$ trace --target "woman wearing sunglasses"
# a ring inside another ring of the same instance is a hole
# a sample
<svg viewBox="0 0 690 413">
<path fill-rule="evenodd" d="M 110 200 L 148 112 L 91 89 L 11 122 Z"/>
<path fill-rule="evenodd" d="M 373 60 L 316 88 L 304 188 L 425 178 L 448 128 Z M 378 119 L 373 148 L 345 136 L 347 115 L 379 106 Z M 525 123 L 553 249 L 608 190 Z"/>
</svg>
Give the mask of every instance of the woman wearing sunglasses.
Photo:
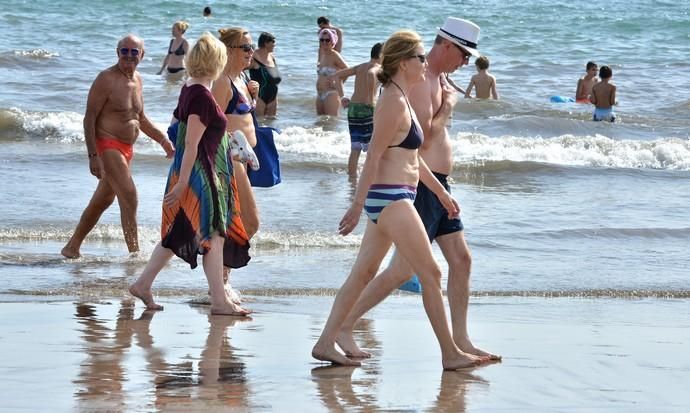
<svg viewBox="0 0 690 413">
<path fill-rule="evenodd" d="M 230 185 L 232 166 L 228 158 L 229 142 L 226 132 L 226 119 L 222 110 L 216 102 L 210 90 L 212 82 L 222 73 L 227 58 L 225 46 L 210 34 L 204 33 L 187 56 L 187 66 L 189 78 L 182 87 L 174 116 L 179 121 L 175 157 L 170 169 L 163 202 L 162 239 L 156 246 L 144 270 L 137 281 L 130 286 L 129 292 L 142 300 L 149 310 L 163 310 L 162 306 L 155 303 L 151 290 L 152 285 L 157 275 L 175 254 L 196 268 L 198 255 L 202 255 L 203 268 L 207 279 L 211 298 L 211 314 L 226 315 L 245 315 L 246 311 L 233 302 L 225 293 L 222 272 L 224 261 L 225 245 L 232 243 L 231 224 L 235 214 L 231 207 L 233 190 Z M 250 259 L 245 250 L 244 264 Z"/>
<path fill-rule="evenodd" d="M 326 28 L 319 31 L 319 59 L 317 65 L 317 80 L 316 87 L 317 91 L 316 104 L 316 111 L 317 115 L 339 116 L 340 102 L 344 94 L 341 80 L 334 80 L 329 77 L 340 70 L 349 68 L 340 54 L 334 49 L 336 43 L 337 45 L 338 37 L 336 31 L 332 29 Z"/>
<path fill-rule="evenodd" d="M 167 67 L 167 72 L 170 74 L 174 74 L 182 72 L 185 70 L 184 57 L 190 47 L 186 39 L 184 38 L 184 34 L 190 25 L 184 21 L 176 21 L 172 27 L 172 33 L 173 39 L 171 39 L 167 53 L 162 65 L 158 73 L 160 75 Z"/>
<path fill-rule="evenodd" d="M 408 100 L 411 87 L 425 80 L 426 60 L 421 39 L 417 33 L 409 31 L 398 31 L 386 41 L 382 51 L 381 70 L 377 77 L 384 87 L 375 109 L 373 134 L 366 159 L 352 204 L 340 222 L 339 231 L 343 236 L 348 234 L 357 226 L 363 208 L 368 218 L 359 253 L 349 276 L 337 294 L 330 314 L 323 331 L 312 351 L 312 356 L 317 359 L 343 365 L 361 365 L 336 349 L 335 345 L 343 322 L 366 286 L 371 281 L 392 244 L 418 274 L 423 287 L 423 301 L 426 312 L 441 347 L 443 369 L 453 370 L 476 365 L 477 361 L 464 355 L 454 343 L 446 318 L 441 287 L 441 271 L 432 254 L 431 245 L 420 217 L 413 205 L 419 179 L 439 197 L 449 215 L 458 215 L 459 205 L 436 179 L 418 153 L 425 137 Z"/>
<path fill-rule="evenodd" d="M 256 81 L 250 80 L 244 75 L 244 70 L 251 66 L 252 59 L 255 48 L 248 30 L 240 27 L 232 27 L 219 30 L 220 41 L 226 46 L 228 57 L 223 73 L 213 85 L 212 89 L 215 99 L 224 110 L 227 120 L 227 132 L 232 133 L 239 130 L 246 138 L 247 144 L 252 148 L 256 146 L 255 99 L 258 93 L 259 85 Z M 243 239 L 248 248 L 248 242 L 259 229 L 259 213 L 251 185 L 247 173 L 247 165 L 238 159 L 233 159 L 234 173 L 233 185 L 237 187 L 238 198 L 236 204 L 241 220 L 236 223 L 237 240 Z"/>
</svg>

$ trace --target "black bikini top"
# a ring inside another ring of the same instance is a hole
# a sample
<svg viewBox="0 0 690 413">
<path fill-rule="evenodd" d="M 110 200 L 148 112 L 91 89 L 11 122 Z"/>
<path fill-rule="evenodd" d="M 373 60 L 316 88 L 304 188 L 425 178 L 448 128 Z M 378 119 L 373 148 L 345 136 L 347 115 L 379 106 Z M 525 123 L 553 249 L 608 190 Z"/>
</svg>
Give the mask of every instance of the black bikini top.
<svg viewBox="0 0 690 413">
<path fill-rule="evenodd" d="M 183 48 L 184 42 L 182 42 L 178 48 L 173 52 L 171 48 L 172 48 L 173 43 L 174 39 L 171 39 L 169 47 L 168 54 L 173 54 L 173 53 L 178 56 L 183 56 L 185 53 L 184 46 Z"/>
<path fill-rule="evenodd" d="M 407 135 L 404 140 L 397 145 L 387 146 L 390 148 L 398 147 L 411 150 L 415 150 L 422 146 L 424 139 L 423 133 L 421 129 L 417 124 L 414 118 L 413 113 L 408 100 L 406 96 L 400 87 L 395 82 L 391 81 L 401 92 L 406 101 L 411 118 L 411 123 L 410 128 Z"/>
</svg>

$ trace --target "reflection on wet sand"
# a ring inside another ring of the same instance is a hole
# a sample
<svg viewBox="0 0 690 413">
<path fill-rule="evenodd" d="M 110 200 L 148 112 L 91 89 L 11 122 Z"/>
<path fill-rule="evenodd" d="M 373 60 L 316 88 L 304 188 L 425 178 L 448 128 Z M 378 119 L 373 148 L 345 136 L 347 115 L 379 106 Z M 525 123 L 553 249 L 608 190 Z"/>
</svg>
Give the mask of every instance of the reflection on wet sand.
<svg viewBox="0 0 690 413">
<path fill-rule="evenodd" d="M 345 366 L 332 366 L 326 366 L 318 367 L 311 370 L 312 378 L 317 387 L 317 393 L 325 408 L 330 412 L 348 412 L 356 409 L 364 411 L 373 411 L 379 409 L 376 403 L 376 376 L 368 376 L 364 379 L 353 383 L 352 376 L 357 367 Z M 362 387 L 362 391 L 356 392 L 354 389 L 355 385 Z"/>
<path fill-rule="evenodd" d="M 488 381 L 469 372 L 460 370 L 458 371 L 444 371 L 441 376 L 441 380 L 439 388 L 439 392 L 436 401 L 430 411 L 447 412 L 466 412 L 466 395 L 471 383 L 488 386 Z"/>
<path fill-rule="evenodd" d="M 208 315 L 210 327 L 205 347 L 199 365 L 200 386 L 199 390 L 201 398 L 207 402 L 214 400 L 227 407 L 234 408 L 247 408 L 247 401 L 250 395 L 250 391 L 247 381 L 245 364 L 241 359 L 233 355 L 233 348 L 230 343 L 227 333 L 228 328 L 247 320 L 243 318 Z"/>
<path fill-rule="evenodd" d="M 324 408 L 330 412 L 375 411 L 387 408 L 389 405 L 381 405 L 381 393 L 390 391 L 380 386 L 381 378 L 385 375 L 379 363 L 382 356 L 382 345 L 375 333 L 374 320 L 364 318 L 359 321 L 355 327 L 354 332 L 356 340 L 362 344 L 362 349 L 371 352 L 373 357 L 369 359 L 360 367 L 325 365 L 311 370 L 312 381 L 316 384 L 316 390 Z M 437 412 L 466 412 L 466 398 L 469 388 L 479 386 L 488 386 L 488 381 L 477 375 L 473 374 L 477 369 L 470 370 L 443 371 L 441 377 L 436 398 L 429 406 L 428 411 Z M 401 384 L 412 379 L 409 377 L 400 377 Z M 422 399 L 425 395 L 419 394 Z M 414 406 L 409 407 L 414 410 Z"/>
<path fill-rule="evenodd" d="M 325 366 L 312 369 L 312 380 L 317 384 L 317 393 L 324 407 L 330 412 L 371 411 L 377 411 L 382 408 L 376 404 L 379 398 L 377 384 L 380 377 L 375 373 L 357 367 L 337 366 Z M 466 398 L 468 390 L 474 385 L 488 386 L 488 381 L 467 371 L 444 371 L 441 376 L 438 394 L 435 401 L 428 411 L 461 413 L 466 411 Z M 354 371 L 365 372 L 364 376 L 356 380 L 351 379 Z"/>
<path fill-rule="evenodd" d="M 134 302 L 125 299 L 121 304 L 114 328 L 108 326 L 107 320 L 99 318 L 96 312 L 98 306 L 86 303 L 76 303 L 76 317 L 83 342 L 82 348 L 86 356 L 80 367 L 78 378 L 72 382 L 77 386 L 75 397 L 77 411 L 126 411 L 144 408 L 168 409 L 173 408 L 177 411 L 200 410 L 215 406 L 235 410 L 247 410 L 250 391 L 243 362 L 233 354 L 228 335 L 229 328 L 247 319 L 208 315 L 209 326 L 207 339 L 196 369 L 194 360 L 190 355 L 173 364 L 165 359 L 165 351 L 155 346 L 155 341 L 150 330 L 150 323 L 157 312 L 145 310 L 138 319 L 134 319 Z M 137 368 L 132 342 L 142 351 L 145 362 L 145 367 Z M 131 389 L 130 379 L 150 377 L 150 384 L 137 382 L 138 389 Z M 166 347 L 175 344 L 166 342 Z"/>
<path fill-rule="evenodd" d="M 123 393 L 124 375 L 121 363 L 122 359 L 122 345 L 116 343 L 114 330 L 108 327 L 106 321 L 97 317 L 95 305 L 77 303 L 75 317 L 82 326 L 81 331 L 84 343 L 83 348 L 86 358 L 82 363 L 78 378 L 73 382 L 77 387 L 75 397 L 79 411 L 100 409 L 116 411 L 124 410 L 125 402 Z M 120 310 L 121 315 L 125 309 Z"/>
<path fill-rule="evenodd" d="M 376 359 L 380 359 L 382 352 L 382 344 L 376 335 L 375 331 L 374 320 L 369 318 L 362 318 L 357 321 L 353 330 L 353 336 L 362 349 L 372 354 L 372 357 Z"/>
</svg>

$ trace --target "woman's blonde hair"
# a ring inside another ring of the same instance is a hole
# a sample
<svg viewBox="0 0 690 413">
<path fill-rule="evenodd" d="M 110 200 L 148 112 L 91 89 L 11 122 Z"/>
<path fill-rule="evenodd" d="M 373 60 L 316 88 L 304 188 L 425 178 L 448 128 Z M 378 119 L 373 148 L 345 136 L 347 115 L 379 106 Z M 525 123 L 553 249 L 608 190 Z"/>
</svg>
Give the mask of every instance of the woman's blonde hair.
<svg viewBox="0 0 690 413">
<path fill-rule="evenodd" d="M 416 32 L 409 30 L 402 30 L 394 33 L 384 44 L 381 54 L 381 68 L 377 76 L 382 85 L 387 85 L 398 71 L 402 61 L 416 56 L 416 50 L 422 43 L 422 39 Z"/>
<path fill-rule="evenodd" d="M 195 78 L 209 77 L 215 80 L 220 74 L 224 68 L 227 61 L 227 56 L 226 47 L 210 33 L 206 32 L 198 40 L 186 57 L 186 69 L 189 76 Z"/>
<path fill-rule="evenodd" d="M 228 28 L 218 29 L 220 40 L 226 47 L 231 48 L 229 47 L 239 46 L 241 42 L 243 37 L 249 33 L 247 29 L 240 27 L 232 27 Z"/>
<path fill-rule="evenodd" d="M 173 27 L 177 28 L 182 34 L 184 34 L 188 28 L 190 24 L 185 21 L 178 21 L 173 24 Z"/>
</svg>

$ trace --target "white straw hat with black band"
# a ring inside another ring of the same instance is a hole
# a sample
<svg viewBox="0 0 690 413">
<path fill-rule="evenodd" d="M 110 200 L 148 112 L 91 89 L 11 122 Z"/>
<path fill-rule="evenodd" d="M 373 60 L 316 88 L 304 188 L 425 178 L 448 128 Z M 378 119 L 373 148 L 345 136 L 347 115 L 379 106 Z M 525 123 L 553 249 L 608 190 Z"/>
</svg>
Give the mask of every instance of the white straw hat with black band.
<svg viewBox="0 0 690 413">
<path fill-rule="evenodd" d="M 480 30 L 479 26 L 470 21 L 453 17 L 448 17 L 442 27 L 438 28 L 437 34 L 446 39 L 461 47 L 475 57 L 479 57 L 480 53 L 477 49 Z"/>
</svg>

